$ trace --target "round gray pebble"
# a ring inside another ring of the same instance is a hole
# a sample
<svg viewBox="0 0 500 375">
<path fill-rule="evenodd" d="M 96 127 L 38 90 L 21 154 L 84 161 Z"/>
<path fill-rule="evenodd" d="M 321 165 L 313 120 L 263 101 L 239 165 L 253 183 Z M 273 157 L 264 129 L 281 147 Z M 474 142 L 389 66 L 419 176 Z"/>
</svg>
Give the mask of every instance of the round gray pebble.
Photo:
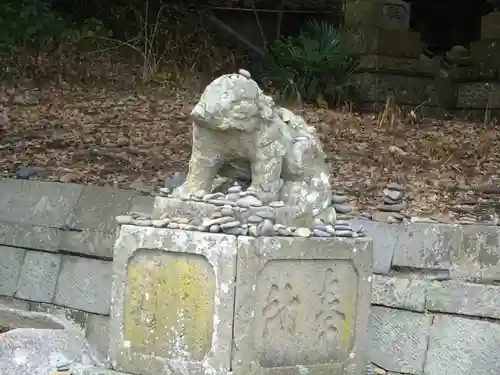
<svg viewBox="0 0 500 375">
<path fill-rule="evenodd" d="M 258 227 L 260 237 L 261 236 L 270 236 L 274 234 L 274 227 L 272 221 L 266 219 L 261 223 L 260 223 Z"/>
<path fill-rule="evenodd" d="M 313 231 L 313 235 L 317 237 L 331 237 L 331 234 L 325 231 L 318 229 L 314 229 Z"/>
<path fill-rule="evenodd" d="M 216 233 L 220 232 L 221 229 L 219 225 L 218 224 L 214 224 L 209 227 L 209 231 L 212 233 Z"/>
</svg>

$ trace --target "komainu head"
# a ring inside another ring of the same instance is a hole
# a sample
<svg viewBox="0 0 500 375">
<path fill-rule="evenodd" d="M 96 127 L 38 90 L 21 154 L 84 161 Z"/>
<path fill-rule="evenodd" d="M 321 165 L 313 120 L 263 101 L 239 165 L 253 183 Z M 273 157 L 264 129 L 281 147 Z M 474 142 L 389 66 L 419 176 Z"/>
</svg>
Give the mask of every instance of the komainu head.
<svg viewBox="0 0 500 375">
<path fill-rule="evenodd" d="M 217 78 L 208 85 L 201 96 L 200 100 L 191 113 L 195 125 L 205 128 L 220 131 L 224 131 L 237 130 L 247 132 L 254 132 L 267 122 L 272 121 L 274 113 L 274 103 L 271 97 L 265 95 L 254 80 L 243 74 L 228 74 Z"/>
</svg>

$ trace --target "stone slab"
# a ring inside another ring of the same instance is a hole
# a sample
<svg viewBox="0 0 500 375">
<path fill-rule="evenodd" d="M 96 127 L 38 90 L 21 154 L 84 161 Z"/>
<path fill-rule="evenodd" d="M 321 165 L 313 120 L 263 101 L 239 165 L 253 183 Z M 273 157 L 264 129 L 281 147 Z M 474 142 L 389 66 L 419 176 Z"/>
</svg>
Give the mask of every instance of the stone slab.
<svg viewBox="0 0 500 375">
<path fill-rule="evenodd" d="M 496 109 L 500 108 L 500 98 L 496 94 L 500 89 L 500 83 L 492 81 L 484 81 L 482 82 L 471 82 L 460 84 L 458 90 L 457 108 L 462 109 L 482 109 L 489 108 Z"/>
<path fill-rule="evenodd" d="M 78 200 L 83 189 L 82 185 L 35 181 L 6 179 L 0 181 L 0 216 L 4 222 L 18 223 L 56 228 L 63 227 L 66 223 L 69 216 L 75 207 Z"/>
<path fill-rule="evenodd" d="M 437 315 L 431 333 L 424 375 L 498 375 L 500 371 L 500 325 L 496 323 L 453 316 Z"/>
<path fill-rule="evenodd" d="M 122 215 L 128 213 L 131 209 L 135 196 L 135 192 L 95 186 L 85 186 L 79 200 L 68 221 L 68 226 L 71 230 L 63 232 L 60 246 L 62 250 L 75 253 L 80 253 L 106 259 L 112 259 L 112 255 L 117 226 L 116 221 L 116 216 Z"/>
<path fill-rule="evenodd" d="M 472 41 L 469 46 L 470 50 L 470 54 L 475 63 L 483 67 L 492 68 L 500 68 L 500 63 L 499 61 L 500 57 L 500 46 L 499 41 L 494 39 L 487 39 Z M 498 38 L 500 39 L 500 35 Z"/>
<path fill-rule="evenodd" d="M 116 216 L 127 214 L 130 210 L 135 192 L 95 186 L 85 186 L 76 206 L 71 215 L 68 221 L 68 226 L 72 229 L 78 230 L 91 229 L 102 232 L 105 231 L 114 231 L 116 228 Z"/>
<path fill-rule="evenodd" d="M 361 100 L 368 102 L 385 102 L 389 94 L 394 96 L 395 102 L 399 105 L 406 105 L 411 104 L 416 105 L 426 103 L 429 105 L 436 105 L 439 103 L 434 79 L 427 77 L 421 77 L 405 75 L 373 72 L 367 72 L 355 74 L 356 84 L 361 93 Z"/>
<path fill-rule="evenodd" d="M 452 277 L 456 278 L 469 279 L 487 282 L 500 281 L 500 228 L 493 226 L 468 225 L 460 227 L 461 237 L 461 241 L 460 245 L 454 247 L 453 265 L 451 271 Z"/>
<path fill-rule="evenodd" d="M 66 322 L 50 314 L 38 312 L 33 312 L 20 309 L 10 308 L 0 306 L 0 326 L 12 329 L 19 328 L 53 329 L 63 329 L 71 327 Z"/>
<path fill-rule="evenodd" d="M 414 268 L 421 269 L 425 268 L 433 270 L 450 270 L 453 259 L 453 250 L 460 246 L 462 238 L 461 234 L 462 228 L 457 225 L 435 224 L 430 225 L 426 223 L 414 223 L 406 225 L 401 225 L 403 229 L 399 236 L 393 260 L 393 266 Z"/>
<path fill-rule="evenodd" d="M 100 231 L 92 229 L 84 229 L 76 231 L 63 231 L 61 234 L 61 241 L 59 247 L 60 249 L 70 253 L 74 253 L 75 255 L 82 254 L 88 255 L 102 259 L 111 260 L 113 256 L 113 248 L 116 237 L 116 229 L 114 230 Z"/>
<path fill-rule="evenodd" d="M 409 3 L 401 0 L 387 0 L 383 1 L 363 0 L 347 0 L 345 4 L 344 17 L 344 21 L 347 26 L 355 25 L 364 26 L 378 26 L 390 30 L 408 30 L 410 26 L 410 22 L 411 8 Z"/>
<path fill-rule="evenodd" d="M 155 197 L 153 196 L 146 196 L 138 195 L 140 196 L 135 196 L 132 201 L 132 205 L 130 209 L 131 212 L 137 212 L 152 215 L 155 202 Z"/>
<path fill-rule="evenodd" d="M 25 255 L 18 282 L 17 283 L 17 290 L 15 296 L 20 299 L 50 303 L 54 296 L 62 255 L 36 251 L 27 251 Z"/>
<path fill-rule="evenodd" d="M 429 315 L 377 306 L 373 306 L 372 311 L 371 332 L 372 338 L 370 356 L 370 360 L 376 365 L 389 371 L 419 375 L 423 373 L 424 362 L 426 357 L 427 343 L 430 331 L 432 316 Z"/>
<path fill-rule="evenodd" d="M 33 302 L 29 302 L 29 311 L 36 312 L 40 312 L 49 314 L 63 321 L 71 324 L 71 326 L 83 331 L 86 329 L 87 321 L 89 314 L 87 312 L 66 307 L 45 303 Z"/>
<path fill-rule="evenodd" d="M 100 362 L 106 363 L 109 351 L 109 329 L 110 317 L 108 316 L 92 314 L 88 314 L 86 321 L 85 337 L 86 337 L 89 343 L 96 351 L 99 356 Z"/>
<path fill-rule="evenodd" d="M 111 282 L 111 262 L 100 260 L 83 258 L 66 255 L 62 258 L 61 267 L 53 303 L 63 306 L 85 311 L 104 315 L 109 314 L 111 292 L 110 294 Z"/>
<path fill-rule="evenodd" d="M 234 286 L 237 248 L 236 237 L 226 235 L 123 225 L 116 242 L 113 266 L 113 292 L 110 331 L 110 357 L 114 369 L 141 375 L 150 375 L 168 372 L 193 375 L 220 375 L 230 373 L 232 326 L 234 306 Z"/>
<path fill-rule="evenodd" d="M 428 310 L 432 311 L 490 318 L 500 319 L 500 286 L 490 285 L 483 285 L 453 281 L 435 282 L 429 283 L 427 290 L 426 307 Z"/>
<path fill-rule="evenodd" d="M 4 245 L 9 246 L 47 251 L 58 252 L 61 240 L 61 229 L 56 228 L 12 222 L 6 222 L 0 221 L 0 243 Z"/>
<path fill-rule="evenodd" d="M 153 217 L 158 218 L 164 215 L 170 218 L 175 217 L 181 217 L 189 219 L 194 223 L 201 224 L 203 218 L 209 218 L 215 212 L 220 210 L 221 206 L 219 206 L 200 201 L 183 201 L 178 199 L 165 197 L 156 197 L 153 212 Z M 304 216 L 296 207 L 285 207 L 273 208 L 276 216 L 275 222 L 288 226 L 309 226 L 313 217 Z M 241 210 L 235 211 L 234 215 L 235 219 L 244 222 L 251 216 L 263 210 L 263 207 L 252 207 Z"/>
<path fill-rule="evenodd" d="M 422 45 L 420 41 L 420 34 L 416 32 L 403 31 L 399 30 L 386 30 L 374 27 L 349 27 L 351 28 L 341 29 L 341 34 L 345 39 L 348 44 L 352 46 L 353 50 L 360 55 L 380 55 L 401 58 L 419 59 L 422 49 Z"/>
<path fill-rule="evenodd" d="M 0 296 L 0 306 L 16 309 L 24 310 L 28 311 L 29 309 L 29 302 L 27 301 L 20 300 L 12 297 L 8 297 Z"/>
<path fill-rule="evenodd" d="M 361 56 L 360 61 L 359 71 L 394 73 L 402 73 L 410 75 L 426 76 L 434 78 L 434 77 L 439 71 L 440 65 L 438 60 L 430 59 L 405 58 L 377 55 L 364 55 L 366 56 Z"/>
<path fill-rule="evenodd" d="M 95 367 L 79 366 L 75 366 L 77 367 L 72 368 L 72 375 L 131 375 L 126 373 L 110 370 L 105 368 Z"/>
<path fill-rule="evenodd" d="M 414 278 L 388 277 L 379 275 L 374 275 L 372 283 L 372 304 L 419 312 L 424 312 L 426 304 L 426 281 L 420 279 Z"/>
<path fill-rule="evenodd" d="M 388 275 L 391 269 L 391 265 L 399 235 L 403 226 L 367 220 L 360 220 L 356 219 L 351 221 L 355 227 L 363 226 L 364 227 L 368 237 L 372 238 L 373 242 L 373 272 L 376 274 Z"/>
<path fill-rule="evenodd" d="M 20 274 L 23 261 L 25 256 L 26 250 L 7 246 L 0 246 L 0 295 L 9 296 L 14 296 L 17 289 L 17 283 Z"/>
<path fill-rule="evenodd" d="M 214 205 L 199 201 L 183 201 L 179 199 L 156 196 L 153 209 L 153 218 L 159 218 L 163 215 L 170 217 L 183 217 L 191 219 L 193 218 L 210 217 L 215 212 L 216 208 Z"/>
<path fill-rule="evenodd" d="M 332 375 L 366 375 L 367 362 L 368 328 L 370 304 L 372 256 L 372 243 L 370 239 L 312 238 L 282 238 L 276 237 L 260 238 L 238 237 L 238 263 L 235 311 L 233 360 L 233 375 L 254 374 L 282 374 L 285 366 L 289 374 Z"/>
<path fill-rule="evenodd" d="M 481 21 L 481 39 L 485 40 L 500 40 L 500 12 L 493 12 L 482 16 Z"/>
</svg>

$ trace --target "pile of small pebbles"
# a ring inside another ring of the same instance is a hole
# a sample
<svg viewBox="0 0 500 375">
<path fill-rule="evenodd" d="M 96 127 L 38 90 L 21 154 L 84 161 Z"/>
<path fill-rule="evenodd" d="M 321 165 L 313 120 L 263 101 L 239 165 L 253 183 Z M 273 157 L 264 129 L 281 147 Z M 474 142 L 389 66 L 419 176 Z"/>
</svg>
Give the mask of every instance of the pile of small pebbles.
<svg viewBox="0 0 500 375">
<path fill-rule="evenodd" d="M 266 236 L 303 237 L 349 237 L 353 238 L 366 236 L 363 226 L 355 230 L 347 220 L 339 219 L 332 223 L 325 223 L 320 219 L 316 219 L 310 228 L 302 227 L 290 227 L 276 222 L 276 209 L 284 207 L 284 202 L 276 201 L 265 205 L 258 199 L 253 191 L 249 190 L 243 191 L 240 185 L 236 184 L 228 189 L 226 193 L 207 193 L 203 191 L 199 191 L 188 197 L 181 197 L 181 199 L 205 202 L 217 207 L 216 211 L 209 217 L 198 219 L 190 219 L 179 217 L 169 217 L 163 216 L 158 219 L 152 219 L 150 215 L 133 212 L 127 215 L 118 216 L 116 219 L 119 225 L 153 226 L 159 228 L 179 229 L 242 236 L 251 236 L 255 237 Z M 252 215 L 242 222 L 236 218 L 236 213 L 248 210 L 252 209 Z"/>
<path fill-rule="evenodd" d="M 336 212 L 338 219 L 343 220 L 348 220 L 353 218 L 353 206 L 348 203 L 349 197 L 345 195 L 345 193 L 339 190 L 332 190 L 332 204 Z"/>
<path fill-rule="evenodd" d="M 383 191 L 382 202 L 376 208 L 377 211 L 371 214 L 371 219 L 377 221 L 383 221 L 391 223 L 398 223 L 403 220 L 404 216 L 401 212 L 407 209 L 407 205 L 403 199 L 406 193 L 405 189 L 402 185 L 395 183 L 388 183 Z"/>
</svg>

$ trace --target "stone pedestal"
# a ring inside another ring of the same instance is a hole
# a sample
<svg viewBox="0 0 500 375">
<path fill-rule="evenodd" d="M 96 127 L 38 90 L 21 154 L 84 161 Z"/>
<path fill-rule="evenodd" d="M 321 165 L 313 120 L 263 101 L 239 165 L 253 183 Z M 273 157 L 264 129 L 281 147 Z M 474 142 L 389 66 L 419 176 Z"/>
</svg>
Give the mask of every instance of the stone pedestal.
<svg viewBox="0 0 500 375">
<path fill-rule="evenodd" d="M 410 16 L 410 4 L 400 0 L 347 0 L 345 11 L 345 34 L 349 44 L 353 46 L 355 51 L 361 55 L 361 69 L 357 79 L 361 100 L 366 103 L 384 102 L 389 94 L 393 95 L 397 104 L 419 105 L 426 101 L 428 105 L 438 105 L 435 89 L 434 79 L 439 71 L 439 62 L 427 60 L 422 61 L 420 56 L 422 49 L 420 34 L 409 30 Z"/>
<path fill-rule="evenodd" d="M 362 239 L 356 240 L 327 239 L 258 238 L 238 237 L 238 269 L 237 273 L 234 333 L 234 349 L 232 363 L 234 374 L 274 375 L 291 374 L 327 375 L 366 375 L 369 338 L 368 323 L 370 309 L 372 248 L 371 240 Z"/>
<path fill-rule="evenodd" d="M 469 110 L 482 112 L 484 119 L 484 111 L 487 107 L 490 111 L 498 113 L 500 110 L 500 97 L 498 93 L 500 89 L 500 12 L 494 12 L 482 17 L 481 40 L 470 43 L 470 54 L 475 66 L 469 69 L 465 72 L 461 72 L 461 82 L 459 85 L 457 105 L 459 109 Z"/>
<path fill-rule="evenodd" d="M 209 203 L 201 200 L 197 201 L 185 201 L 169 197 L 156 197 L 153 209 L 153 218 L 157 219 L 163 216 L 171 218 L 176 217 L 182 217 L 187 218 L 192 222 L 200 224 L 203 217 L 209 217 L 221 209 L 224 204 L 224 200 L 213 200 L 217 203 Z M 276 207 L 272 208 L 276 222 L 286 226 L 310 226 L 313 221 L 313 216 L 302 216 L 295 207 L 282 206 L 284 207 Z M 270 207 L 259 206 L 261 207 L 234 207 L 234 218 L 241 222 L 247 222 L 248 218 Z"/>
<path fill-rule="evenodd" d="M 113 281 L 110 338 L 110 358 L 115 369 L 129 373 L 141 375 L 163 375 L 171 374 L 200 375 L 227 374 L 230 368 L 234 301 L 234 288 L 237 250 L 236 237 L 196 232 L 123 225 L 116 240 L 113 268 Z"/>
<path fill-rule="evenodd" d="M 255 374 L 366 375 L 369 342 L 368 329 L 371 296 L 372 244 L 371 239 L 333 238 L 251 237 L 129 225 L 122 225 L 115 245 L 110 334 L 110 358 L 116 370 L 139 375 L 242 375 Z"/>
</svg>

